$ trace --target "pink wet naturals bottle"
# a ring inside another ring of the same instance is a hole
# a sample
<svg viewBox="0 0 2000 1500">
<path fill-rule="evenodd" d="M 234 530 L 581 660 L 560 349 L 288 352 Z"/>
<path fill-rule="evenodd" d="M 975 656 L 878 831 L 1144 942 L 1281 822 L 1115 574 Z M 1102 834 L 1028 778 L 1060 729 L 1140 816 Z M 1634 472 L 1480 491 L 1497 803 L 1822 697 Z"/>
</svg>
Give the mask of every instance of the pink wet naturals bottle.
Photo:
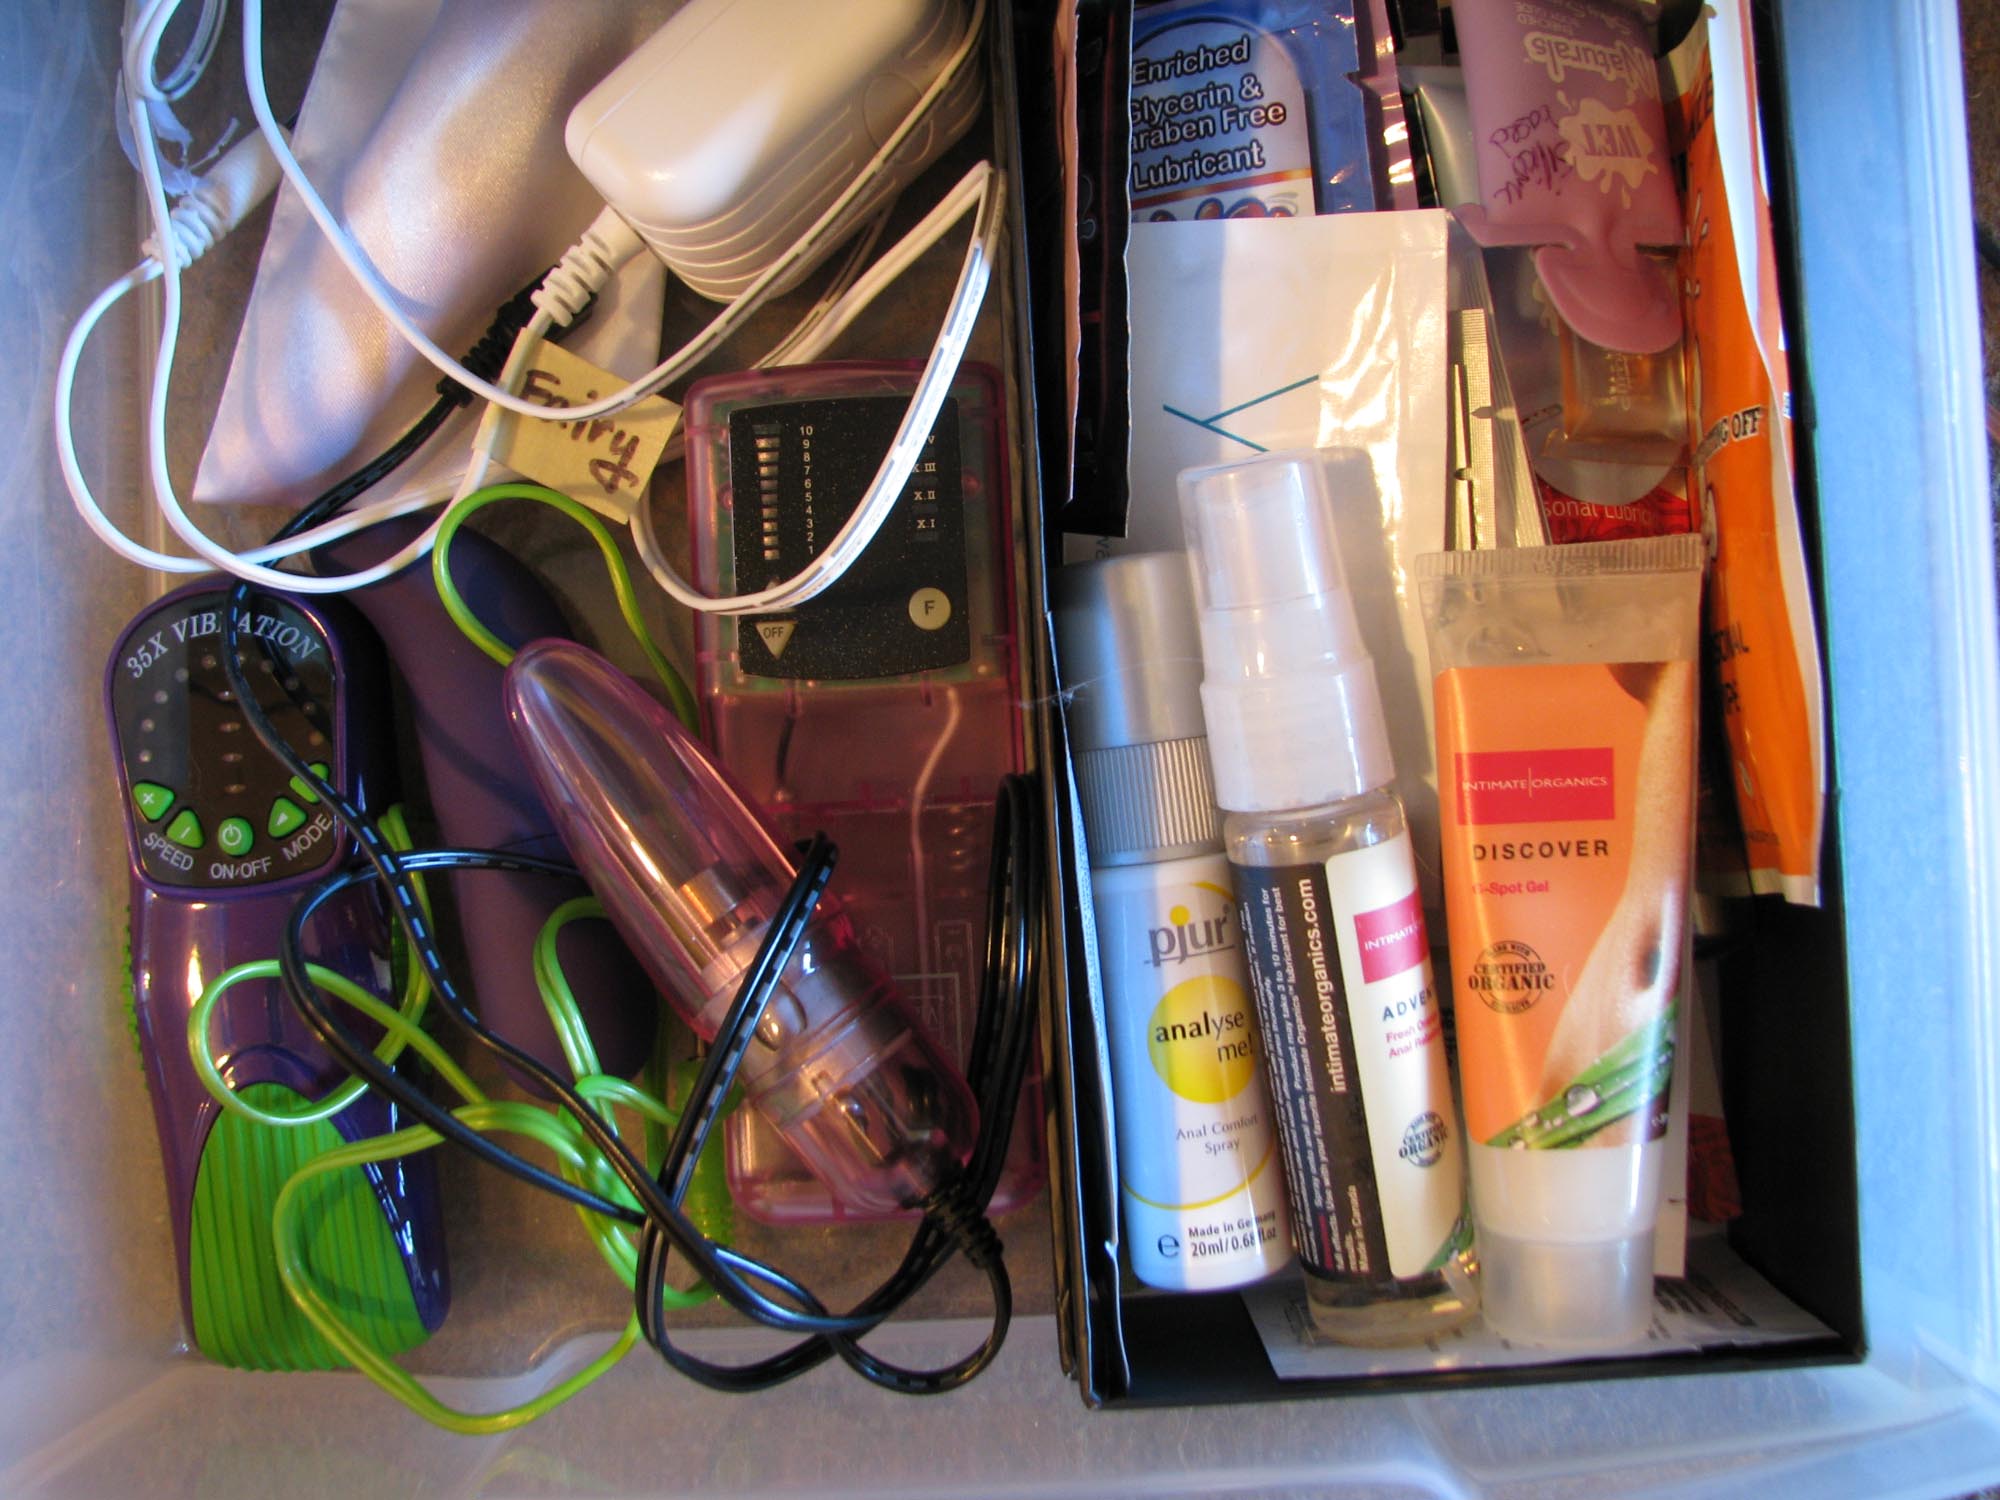
<svg viewBox="0 0 2000 1500">
<path fill-rule="evenodd" d="M 792 862 L 699 745 L 667 712 L 606 660 L 571 642 L 541 641 L 524 648 L 507 672 L 506 694 L 513 731 L 566 846 L 621 936 L 686 1021 L 706 1040 L 715 1036 L 795 874 Z M 835 898 L 824 895 L 747 1051 L 740 1076 L 747 1097 L 821 1180 L 847 1201 L 883 1214 L 916 1206 L 956 1174 L 973 1144 L 977 1108 L 960 1074 L 910 1021 L 885 975 L 864 954 Z"/>
<path fill-rule="evenodd" d="M 1640 247 L 1676 247 L 1683 238 L 1683 219 L 1669 164 L 1657 69 L 1645 24 L 1612 0 L 1454 0 L 1453 10 L 1473 131 L 1482 204 L 1458 210 L 1473 238 L 1488 247 L 1537 246 L 1534 265 L 1558 312 L 1577 335 L 1606 349 L 1632 354 L 1654 354 L 1673 345 L 1681 333 L 1678 294 L 1670 267 Z"/>
</svg>

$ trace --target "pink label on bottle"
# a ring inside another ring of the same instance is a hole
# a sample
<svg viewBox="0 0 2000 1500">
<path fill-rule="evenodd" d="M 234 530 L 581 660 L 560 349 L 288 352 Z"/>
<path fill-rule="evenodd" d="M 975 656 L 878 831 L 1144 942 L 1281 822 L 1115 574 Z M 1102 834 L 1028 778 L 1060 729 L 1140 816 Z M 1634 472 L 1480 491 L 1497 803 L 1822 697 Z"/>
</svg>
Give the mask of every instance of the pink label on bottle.
<svg viewBox="0 0 2000 1500">
<path fill-rule="evenodd" d="M 1588 748 L 1459 753 L 1455 758 L 1458 819 L 1461 825 L 1611 820 L 1615 815 L 1612 748 Z"/>
<path fill-rule="evenodd" d="M 1427 944 L 1419 894 L 1413 889 L 1406 897 L 1390 905 L 1355 915 L 1355 924 L 1362 974 L 1365 982 L 1373 983 L 1407 971 L 1424 962 L 1427 956 Z"/>
</svg>

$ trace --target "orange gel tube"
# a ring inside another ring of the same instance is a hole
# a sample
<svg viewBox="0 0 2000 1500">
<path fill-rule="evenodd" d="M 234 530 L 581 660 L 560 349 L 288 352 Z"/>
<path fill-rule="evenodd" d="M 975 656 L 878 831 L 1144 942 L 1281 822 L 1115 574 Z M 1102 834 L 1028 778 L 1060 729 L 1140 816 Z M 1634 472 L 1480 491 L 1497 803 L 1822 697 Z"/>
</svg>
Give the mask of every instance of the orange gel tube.
<svg viewBox="0 0 2000 1500">
<path fill-rule="evenodd" d="M 1566 1347 L 1612 1346 L 1640 1339 L 1650 1319 L 1652 1239 L 1673 1062 L 1674 1010 L 1687 931 L 1693 817 L 1701 540 L 1684 536 L 1423 558 L 1418 565 L 1434 675 L 1444 875 L 1457 1036 L 1487 1321 L 1510 1341 Z"/>
</svg>

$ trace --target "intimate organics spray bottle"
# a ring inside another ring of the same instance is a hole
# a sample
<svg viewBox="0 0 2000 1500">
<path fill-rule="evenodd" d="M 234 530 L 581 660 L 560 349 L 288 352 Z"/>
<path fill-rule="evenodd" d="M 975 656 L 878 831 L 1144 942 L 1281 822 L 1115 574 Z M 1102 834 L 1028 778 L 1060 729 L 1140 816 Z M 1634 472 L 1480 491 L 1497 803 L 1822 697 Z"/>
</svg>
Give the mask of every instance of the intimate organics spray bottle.
<svg viewBox="0 0 2000 1500">
<path fill-rule="evenodd" d="M 1205 661 L 1201 693 L 1217 794 L 1265 1051 L 1298 1253 L 1316 1328 L 1338 1342 L 1378 1345 L 1420 1341 L 1463 1323 L 1478 1307 L 1464 1201 L 1462 1147 L 1409 832 L 1397 795 L 1373 664 L 1362 643 L 1337 548 L 1322 463 L 1310 451 L 1181 473 L 1179 485 Z"/>
</svg>

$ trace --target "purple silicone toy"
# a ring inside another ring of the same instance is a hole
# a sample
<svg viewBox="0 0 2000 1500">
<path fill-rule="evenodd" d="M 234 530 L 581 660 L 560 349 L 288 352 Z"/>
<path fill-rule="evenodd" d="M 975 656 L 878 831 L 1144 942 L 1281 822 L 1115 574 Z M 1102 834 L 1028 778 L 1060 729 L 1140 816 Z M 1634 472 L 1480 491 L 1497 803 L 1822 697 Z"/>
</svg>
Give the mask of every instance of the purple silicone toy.
<svg viewBox="0 0 2000 1500">
<path fill-rule="evenodd" d="M 409 691 L 409 719 L 415 731 L 434 822 L 444 844 L 565 859 L 565 851 L 507 728 L 501 668 L 461 633 L 443 609 L 427 559 L 377 584 L 345 595 L 375 625 Z M 532 949 L 547 916 L 560 904 L 587 893 L 581 883 L 523 874 L 481 872 L 449 877 L 476 1005 L 487 1025 L 566 1076 L 564 1057 L 534 979 Z M 652 985 L 606 923 L 585 921 L 564 928 L 557 950 L 605 1072 L 624 1077 L 636 1073 L 649 1055 L 658 1019 Z M 563 616 L 531 573 L 498 545 L 469 530 L 459 530 L 451 545 L 452 578 L 475 617 L 510 647 L 538 638 L 568 636 Z M 314 554 L 320 571 L 347 571 L 390 555 L 423 529 L 420 518 L 385 523 Z"/>
</svg>

